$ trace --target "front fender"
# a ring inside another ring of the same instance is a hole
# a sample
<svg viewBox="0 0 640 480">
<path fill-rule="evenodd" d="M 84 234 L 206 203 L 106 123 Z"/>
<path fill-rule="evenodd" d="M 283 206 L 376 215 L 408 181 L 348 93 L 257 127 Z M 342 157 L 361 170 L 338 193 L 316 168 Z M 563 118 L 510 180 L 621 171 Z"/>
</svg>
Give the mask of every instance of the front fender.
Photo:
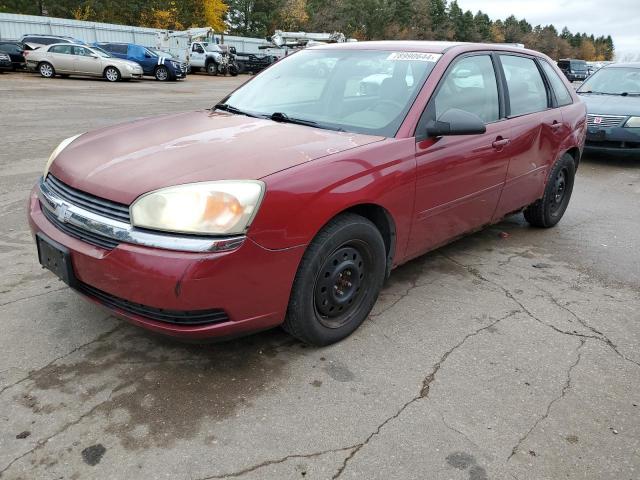
<svg viewBox="0 0 640 480">
<path fill-rule="evenodd" d="M 261 246 L 271 249 L 281 249 L 308 244 L 326 223 L 341 212 L 362 204 L 372 204 L 384 208 L 392 218 L 396 228 L 396 264 L 403 258 L 409 234 L 413 212 L 415 189 L 415 139 L 389 139 L 335 154 L 299 165 L 263 178 L 267 186 L 267 192 L 255 220 L 249 231 L 249 236 Z"/>
</svg>

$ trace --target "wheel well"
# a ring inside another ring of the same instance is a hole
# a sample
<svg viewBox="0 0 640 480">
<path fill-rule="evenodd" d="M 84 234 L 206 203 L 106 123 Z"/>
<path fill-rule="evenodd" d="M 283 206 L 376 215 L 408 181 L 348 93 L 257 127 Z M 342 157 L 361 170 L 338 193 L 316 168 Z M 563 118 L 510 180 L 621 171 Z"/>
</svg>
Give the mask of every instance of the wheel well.
<svg viewBox="0 0 640 480">
<path fill-rule="evenodd" d="M 573 158 L 574 162 L 576 171 L 580 162 L 580 152 L 579 148 L 575 147 L 570 148 L 566 153 L 570 155 Z"/>
<path fill-rule="evenodd" d="M 379 230 L 383 238 L 387 255 L 387 259 L 386 276 L 389 276 L 395 253 L 396 245 L 396 230 L 395 223 L 390 213 L 384 208 L 375 204 L 361 204 L 352 207 L 340 213 L 348 212 L 357 214 L 371 221 Z"/>
<path fill-rule="evenodd" d="M 112 68 L 113 68 L 118 71 L 119 74 L 120 72 L 120 70 L 116 67 L 113 65 L 108 65 L 104 68 L 103 72 L 103 76 L 107 75 L 106 74 L 107 69 Z"/>
</svg>

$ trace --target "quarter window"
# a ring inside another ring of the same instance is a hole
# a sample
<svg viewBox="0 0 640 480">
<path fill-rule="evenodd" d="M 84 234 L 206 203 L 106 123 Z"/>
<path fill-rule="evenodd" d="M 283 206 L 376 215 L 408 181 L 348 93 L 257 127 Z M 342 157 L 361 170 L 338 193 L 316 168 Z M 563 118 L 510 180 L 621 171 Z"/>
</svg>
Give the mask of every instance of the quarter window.
<svg viewBox="0 0 640 480">
<path fill-rule="evenodd" d="M 487 124 L 499 120 L 499 106 L 498 87 L 492 60 L 489 55 L 475 55 L 461 59 L 455 63 L 453 67 L 446 75 L 433 101 L 433 110 L 436 120 L 446 111 L 452 109 L 460 109 L 475 114 Z"/>
<path fill-rule="evenodd" d="M 541 64 L 544 71 L 555 94 L 558 106 L 563 106 L 571 104 L 573 101 L 571 96 L 565 84 L 552 66 L 546 61 L 541 61 Z"/>
<path fill-rule="evenodd" d="M 509 94 L 510 110 L 510 116 L 514 117 L 545 110 L 549 105 L 547 91 L 543 80 L 539 70 L 534 60 L 529 58 L 511 55 L 500 55 Z"/>
</svg>

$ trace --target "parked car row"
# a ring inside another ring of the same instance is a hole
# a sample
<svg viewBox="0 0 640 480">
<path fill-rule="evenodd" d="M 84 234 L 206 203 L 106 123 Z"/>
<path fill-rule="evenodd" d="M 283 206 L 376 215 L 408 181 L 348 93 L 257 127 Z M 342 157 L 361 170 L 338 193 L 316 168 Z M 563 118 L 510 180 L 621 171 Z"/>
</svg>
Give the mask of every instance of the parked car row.
<svg viewBox="0 0 640 480">
<path fill-rule="evenodd" d="M 173 81 L 185 78 L 190 70 L 196 71 L 201 69 L 212 75 L 229 75 L 236 76 L 241 71 L 236 60 L 235 49 L 226 45 L 211 44 L 207 42 L 194 42 L 190 47 L 189 64 L 166 52 L 131 43 L 113 42 L 97 42 L 91 45 L 81 40 L 66 36 L 46 35 L 24 35 L 20 41 L 0 41 L 0 70 L 27 68 L 49 78 L 59 75 L 64 77 L 72 75 L 102 77 L 110 81 L 127 80 L 144 76 L 151 76 L 160 81 Z M 268 65 L 256 59 L 243 59 L 242 71 L 256 72 Z M 11 64 L 7 65 L 7 55 Z"/>
</svg>

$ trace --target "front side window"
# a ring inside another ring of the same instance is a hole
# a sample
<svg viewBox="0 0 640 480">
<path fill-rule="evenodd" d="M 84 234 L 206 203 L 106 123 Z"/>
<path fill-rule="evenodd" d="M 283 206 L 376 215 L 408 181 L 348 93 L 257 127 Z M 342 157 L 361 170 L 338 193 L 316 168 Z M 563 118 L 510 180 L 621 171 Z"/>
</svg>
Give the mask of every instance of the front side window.
<svg viewBox="0 0 640 480">
<path fill-rule="evenodd" d="M 436 120 L 449 109 L 460 109 L 475 114 L 486 123 L 496 122 L 499 118 L 499 106 L 498 87 L 492 60 L 489 55 L 475 55 L 458 60 L 447 73 L 443 80 L 439 89 L 430 106 L 433 112 L 432 120 Z"/>
<path fill-rule="evenodd" d="M 552 66 L 547 61 L 541 61 L 541 64 L 544 71 L 555 94 L 558 106 L 563 106 L 571 104 L 573 101 L 571 96 L 565 84 Z"/>
<path fill-rule="evenodd" d="M 512 55 L 500 55 L 509 94 L 510 110 L 510 116 L 513 117 L 541 111 L 548 109 L 549 103 L 546 87 L 534 59 Z"/>
<path fill-rule="evenodd" d="M 301 50 L 278 62 L 233 93 L 224 101 L 227 105 L 255 115 L 269 117 L 275 113 L 282 113 L 289 117 L 312 122 L 318 127 L 391 137 L 395 135 L 424 82 L 441 55 L 423 52 L 406 52 L 336 49 L 327 48 Z"/>
</svg>

